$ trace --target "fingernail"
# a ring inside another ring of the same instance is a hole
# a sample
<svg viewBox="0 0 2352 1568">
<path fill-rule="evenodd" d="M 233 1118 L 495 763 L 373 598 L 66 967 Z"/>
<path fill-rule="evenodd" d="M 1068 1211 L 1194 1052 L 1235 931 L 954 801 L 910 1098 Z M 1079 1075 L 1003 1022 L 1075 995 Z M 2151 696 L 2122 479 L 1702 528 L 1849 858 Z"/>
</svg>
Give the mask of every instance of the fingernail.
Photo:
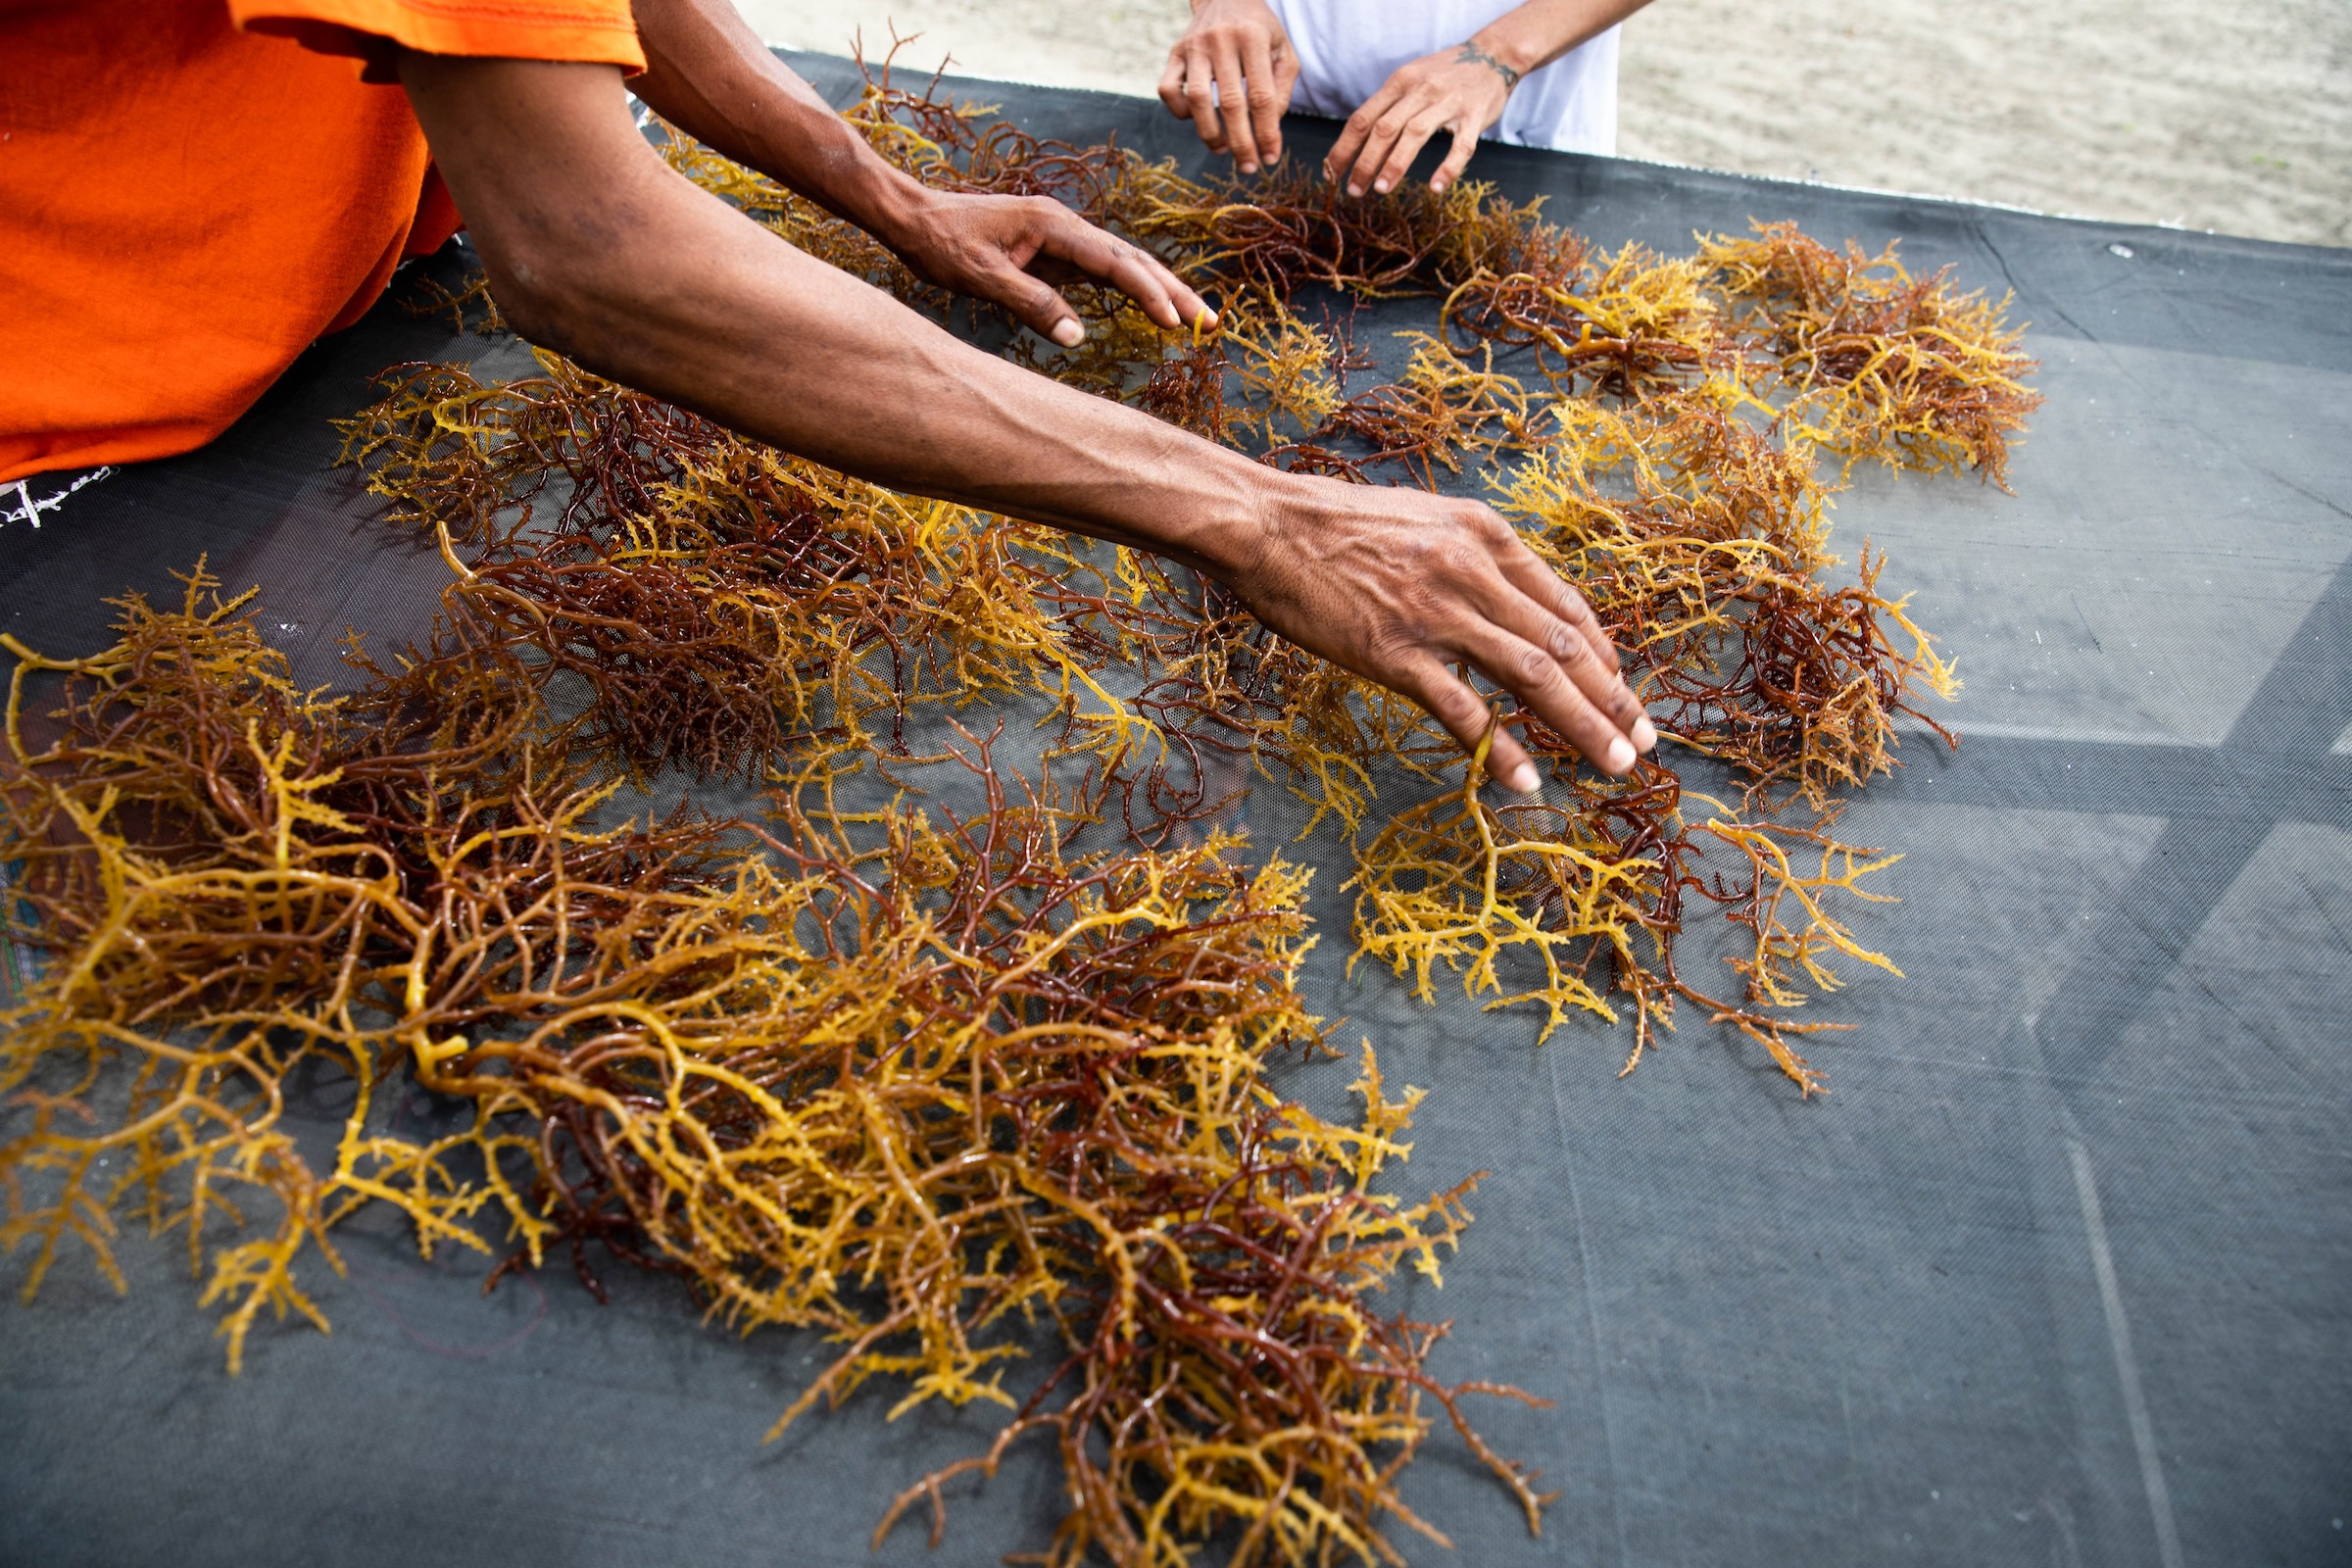
<svg viewBox="0 0 2352 1568">
<path fill-rule="evenodd" d="M 1531 761 L 1521 760 L 1502 780 L 1506 788 L 1517 794 L 1534 794 L 1540 789 L 1541 779 L 1538 771 Z"/>
<path fill-rule="evenodd" d="M 1243 162 L 1240 167 L 1240 172 L 1245 174 L 1254 174 L 1259 167 L 1253 162 Z"/>
<path fill-rule="evenodd" d="M 1385 194 L 1391 189 L 1391 181 L 1385 178 L 1376 181 L 1373 188 L 1376 193 Z"/>
<path fill-rule="evenodd" d="M 1441 176 L 1431 178 L 1430 187 L 1433 194 L 1442 194 L 1446 187 L 1446 181 Z"/>
<path fill-rule="evenodd" d="M 1205 329 L 1215 329 L 1219 323 L 1218 314 L 1212 309 L 1204 309 L 1200 312 L 1200 318 L 1201 326 Z"/>
<path fill-rule="evenodd" d="M 1074 348 L 1084 339 L 1084 330 L 1078 319 L 1065 318 L 1053 328 L 1051 335 L 1055 342 L 1065 348 Z"/>
<path fill-rule="evenodd" d="M 1657 740 L 1657 732 L 1649 718 L 1645 715 L 1637 719 L 1630 737 L 1637 751 L 1647 753 L 1655 747 Z"/>
<path fill-rule="evenodd" d="M 1361 184 L 1351 183 L 1348 187 L 1348 194 L 1351 197 L 1360 197 L 1365 193 Z"/>
<path fill-rule="evenodd" d="M 1637 756 L 1632 745 L 1622 737 L 1611 741 L 1607 748 L 1604 765 L 1611 774 L 1621 774 L 1631 771 L 1637 760 Z"/>
</svg>

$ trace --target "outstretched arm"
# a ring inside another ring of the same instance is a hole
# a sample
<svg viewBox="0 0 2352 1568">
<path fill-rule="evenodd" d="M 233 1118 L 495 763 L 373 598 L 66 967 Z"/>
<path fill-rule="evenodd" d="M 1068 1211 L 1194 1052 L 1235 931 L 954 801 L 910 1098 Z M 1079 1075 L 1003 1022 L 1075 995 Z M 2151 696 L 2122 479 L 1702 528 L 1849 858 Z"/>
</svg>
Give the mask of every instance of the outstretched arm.
<svg viewBox="0 0 2352 1568">
<path fill-rule="evenodd" d="M 765 49 L 727 0 L 636 0 L 633 9 L 649 69 L 629 85 L 657 114 L 730 159 L 755 169 L 872 234 L 928 281 L 1003 305 L 1040 334 L 1073 347 L 1084 329 L 1054 284 L 1086 278 L 1110 283 L 1132 296 L 1163 328 L 1189 324 L 1207 308 L 1158 261 L 1051 200 L 933 191 L 883 159 L 806 82 Z"/>
<path fill-rule="evenodd" d="M 1520 78 L 1594 37 L 1640 10 L 1648 0 L 1528 0 L 1458 45 L 1397 68 L 1381 89 L 1354 112 L 1323 167 L 1327 178 L 1346 181 L 1349 194 L 1386 193 L 1401 181 L 1423 146 L 1442 129 L 1452 133 L 1450 153 L 1429 180 L 1432 190 L 1443 190 L 1463 172 L 1482 133 L 1499 120 Z"/>
<path fill-rule="evenodd" d="M 871 480 L 1146 548 L 1216 575 L 1281 636 L 1417 700 L 1468 748 L 1488 727 L 1486 703 L 1450 666 L 1466 661 L 1493 677 L 1599 765 L 1623 773 L 1655 737 L 1618 670 L 1617 656 L 1581 596 L 1542 564 L 1502 520 L 1479 503 L 1283 474 L 1111 401 L 1078 392 L 971 348 L 875 289 L 805 254 L 668 169 L 636 131 L 615 67 L 442 57 L 403 53 L 402 78 L 482 257 L 500 306 L 518 331 L 604 375 L 693 409 L 755 437 Z M 1539 777 L 1516 740 L 1497 735 L 1490 764 L 1506 788 L 1532 789 Z"/>
</svg>

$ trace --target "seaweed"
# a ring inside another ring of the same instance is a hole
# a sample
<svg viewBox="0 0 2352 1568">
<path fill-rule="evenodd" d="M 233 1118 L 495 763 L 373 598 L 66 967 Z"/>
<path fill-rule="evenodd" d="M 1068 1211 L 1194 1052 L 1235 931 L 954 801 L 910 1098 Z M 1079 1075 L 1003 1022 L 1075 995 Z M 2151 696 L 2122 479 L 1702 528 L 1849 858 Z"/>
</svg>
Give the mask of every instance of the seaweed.
<svg viewBox="0 0 2352 1568">
<path fill-rule="evenodd" d="M 1271 635 L 1228 589 L 1165 562 L 835 474 L 542 353 L 534 373 L 495 386 L 457 367 L 393 367 L 342 454 L 451 573 L 431 635 L 383 662 L 353 648 L 356 692 L 310 692 L 200 564 L 175 607 L 119 600 L 116 644 L 87 660 L 50 660 L 15 642 L 0 806 L 15 993 L 0 1019 L 0 1243 L 32 1249 L 27 1295 L 75 1248 L 120 1288 L 120 1223 L 180 1231 L 238 1368 L 263 1312 L 325 1322 L 299 1270 L 369 1204 L 404 1213 L 420 1247 L 474 1250 L 501 1275 L 563 1255 L 593 1292 L 603 1256 L 677 1277 L 717 1320 L 823 1335 L 834 1353 L 776 1425 L 890 1381 L 903 1410 L 934 1400 L 1005 1409 L 993 1443 L 903 1491 L 876 1535 L 921 1507 L 939 1541 L 952 1489 L 1036 1435 L 1056 1448 L 1069 1510 L 1039 1561 L 1182 1565 L 1218 1540 L 1238 1562 L 1401 1561 L 1394 1525 L 1444 1541 L 1398 1497 L 1399 1474 L 1443 1420 L 1539 1527 L 1543 1497 L 1466 1420 L 1470 1396 L 1528 1395 L 1432 1372 L 1441 1327 L 1378 1312 L 1372 1298 L 1406 1266 L 1437 1279 L 1478 1177 L 1412 1200 L 1386 1190 L 1421 1091 L 1392 1096 L 1365 1042 L 1352 1125 L 1283 1098 L 1279 1063 L 1336 1053 L 1304 999 L 1307 871 L 1220 825 L 1252 774 L 1298 796 L 1303 827 L 1349 843 L 1352 949 L 1433 1004 L 1441 972 L 1491 1008 L 1540 1008 L 1544 1039 L 1583 1014 L 1631 1024 L 1630 1073 L 1687 1006 L 1757 1044 L 1806 1098 L 1824 1085 L 1795 1043 L 1840 1024 L 1797 1015 L 1855 964 L 1900 973 L 1850 922 L 1894 856 L 1836 836 L 1842 799 L 1899 762 L 1896 722 L 1958 688 L 1871 546 L 1838 581 L 1818 453 L 2005 479 L 2007 447 L 2035 403 L 2002 305 L 1772 224 L 1683 258 L 1601 248 L 1475 183 L 1354 200 L 1298 173 L 1201 183 L 1113 146 L 1070 147 L 892 81 L 886 62 L 849 117 L 886 157 L 935 186 L 1063 200 L 1152 247 L 1218 304 L 1219 329 L 1165 333 L 1105 289 L 1073 290 L 1088 336 L 1064 351 L 994 322 L 1007 356 L 1298 472 L 1454 487 L 1472 479 L 1593 606 L 1674 751 L 1611 781 L 1499 695 L 1494 711 L 1548 767 L 1541 798 L 1506 798 L 1413 706 Z M 669 131 L 669 162 L 810 252 L 940 316 L 958 307 L 851 224 Z M 1430 301 L 1398 380 L 1350 387 L 1371 363 L 1330 299 Z M 330 1159 L 307 1156 L 286 1122 L 289 1079 L 319 1071 L 356 1086 Z M 764 787 L 758 810 L 615 818 L 663 778 Z M 1702 910 L 1729 926 L 1735 997 L 1684 970 L 1681 943 Z M 1043 713 L 1035 770 L 1000 763 L 1003 730 L 964 727 L 976 704 Z M 466 1106 L 456 1133 L 401 1133 L 378 1111 L 393 1084 Z M 923 805 L 922 769 L 960 775 L 973 811 Z M 468 320 L 496 304 L 472 285 L 428 302 Z"/>
</svg>

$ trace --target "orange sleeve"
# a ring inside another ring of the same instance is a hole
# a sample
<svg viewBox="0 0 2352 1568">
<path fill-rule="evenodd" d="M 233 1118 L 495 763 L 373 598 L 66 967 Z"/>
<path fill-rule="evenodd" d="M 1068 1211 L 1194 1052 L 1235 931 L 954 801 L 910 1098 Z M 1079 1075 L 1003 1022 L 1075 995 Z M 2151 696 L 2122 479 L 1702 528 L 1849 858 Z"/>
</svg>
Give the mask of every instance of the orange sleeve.
<svg viewBox="0 0 2352 1568">
<path fill-rule="evenodd" d="M 384 65 L 392 43 L 430 54 L 612 64 L 633 74 L 646 69 L 628 0 L 228 0 L 228 11 L 240 30 L 291 37 L 319 52 L 359 57 L 372 68 Z"/>
</svg>

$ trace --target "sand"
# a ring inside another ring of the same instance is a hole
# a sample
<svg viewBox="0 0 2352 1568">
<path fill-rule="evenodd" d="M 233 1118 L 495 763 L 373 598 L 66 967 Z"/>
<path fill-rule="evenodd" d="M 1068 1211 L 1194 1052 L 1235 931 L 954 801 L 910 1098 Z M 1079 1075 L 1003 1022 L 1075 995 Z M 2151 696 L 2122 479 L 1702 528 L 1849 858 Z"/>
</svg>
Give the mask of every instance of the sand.
<svg viewBox="0 0 2352 1568">
<path fill-rule="evenodd" d="M 2352 0 L 1659 0 L 1627 26 L 1621 80 L 1621 150 L 1626 156 L 1745 172 L 2011 204 L 2043 211 L 2320 244 L 2352 245 Z M 769 41 L 841 54 L 861 25 L 871 53 L 898 29 L 924 35 L 905 58 L 929 70 L 946 53 L 969 74 L 1149 95 L 1188 13 L 1183 0 L 738 0 Z"/>
</svg>

